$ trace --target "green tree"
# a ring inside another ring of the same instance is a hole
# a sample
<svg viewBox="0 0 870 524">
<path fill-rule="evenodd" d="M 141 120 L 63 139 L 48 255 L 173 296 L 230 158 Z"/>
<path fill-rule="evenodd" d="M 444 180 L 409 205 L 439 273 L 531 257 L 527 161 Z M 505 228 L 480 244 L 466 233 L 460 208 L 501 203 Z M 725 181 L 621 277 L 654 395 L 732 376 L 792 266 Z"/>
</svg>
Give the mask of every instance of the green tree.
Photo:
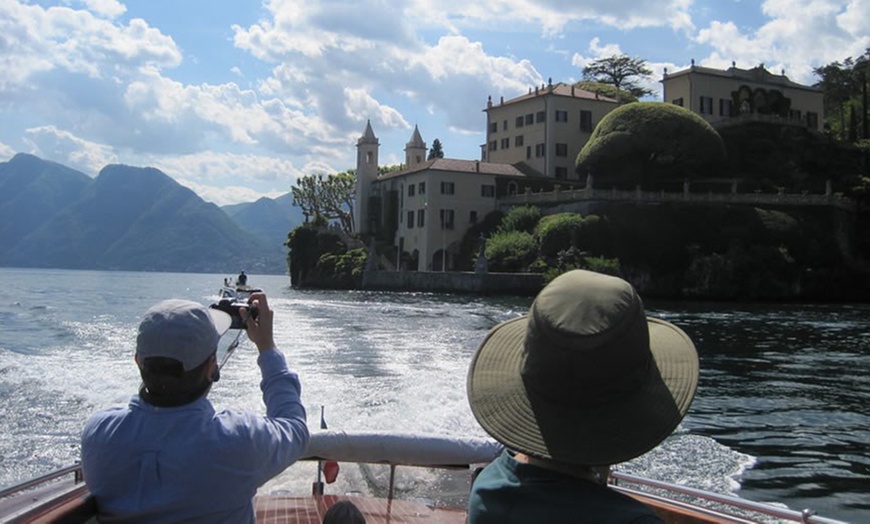
<svg viewBox="0 0 870 524">
<path fill-rule="evenodd" d="M 608 98 L 617 100 L 622 104 L 634 102 L 638 102 L 638 98 L 628 91 L 618 89 L 612 85 L 599 82 L 585 81 L 580 81 L 573 84 L 578 88 Z"/>
<path fill-rule="evenodd" d="M 814 73 L 820 80 L 814 85 L 823 90 L 826 116 L 826 127 L 829 133 L 838 140 L 853 142 L 870 138 L 870 118 L 868 118 L 868 92 L 870 92 L 870 48 L 856 59 L 849 57 L 841 62 L 837 61 L 814 69 Z"/>
<path fill-rule="evenodd" d="M 615 55 L 593 61 L 583 68 L 583 80 L 605 84 L 614 86 L 617 91 L 626 91 L 638 99 L 652 94 L 651 90 L 640 85 L 638 80 L 652 76 L 652 72 L 646 65 L 646 61 L 640 58 L 623 55 Z"/>
<path fill-rule="evenodd" d="M 394 172 L 400 171 L 406 167 L 400 164 L 393 164 L 391 165 L 384 165 L 378 167 L 378 173 L 382 176 Z"/>
<path fill-rule="evenodd" d="M 488 262 L 490 271 L 497 272 L 522 272 L 527 270 L 529 265 L 534 261 L 537 255 L 537 249 L 534 239 L 530 233 L 516 230 L 512 231 L 500 231 L 492 235 L 488 240 L 485 252 Z"/>
<path fill-rule="evenodd" d="M 520 231 L 531 233 L 534 231 L 541 217 L 541 212 L 539 207 L 526 205 L 512 208 L 508 212 L 502 219 L 499 230 L 503 232 Z"/>
<path fill-rule="evenodd" d="M 535 235 L 542 257 L 553 258 L 557 256 L 559 252 L 574 247 L 578 247 L 577 242 L 578 233 L 583 223 L 583 218 L 580 214 L 567 212 L 545 216 L 541 218 L 535 231 Z"/>
<path fill-rule="evenodd" d="M 354 231 L 353 212 L 356 178 L 353 169 L 343 172 L 326 176 L 320 175 L 309 175 L 301 177 L 291 189 L 293 197 L 293 204 L 301 208 L 306 220 L 311 219 L 315 222 L 337 220 L 345 233 L 350 234 Z"/>
<path fill-rule="evenodd" d="M 837 61 L 814 69 L 814 73 L 821 79 L 814 85 L 824 91 L 824 109 L 826 115 L 831 115 L 826 118 L 827 128 L 832 135 L 841 140 L 845 140 L 846 126 L 846 105 L 850 98 L 852 89 L 850 69 L 851 65 L 851 58 L 848 58 L 845 65 Z"/>
<path fill-rule="evenodd" d="M 429 152 L 427 160 L 431 160 L 437 158 L 443 158 L 444 156 L 442 145 L 439 139 L 436 138 L 433 142 L 432 146 Z"/>
<path fill-rule="evenodd" d="M 586 144 L 578 155 L 576 163 L 578 173 L 595 175 L 596 181 L 607 180 L 617 185 L 624 184 L 632 187 L 643 182 L 659 182 L 689 179 L 701 174 L 708 176 L 720 166 L 725 157 L 725 149 L 721 136 L 705 120 L 688 109 L 671 104 L 659 102 L 646 102 L 622 106 L 608 113 L 599 123 Z"/>
</svg>

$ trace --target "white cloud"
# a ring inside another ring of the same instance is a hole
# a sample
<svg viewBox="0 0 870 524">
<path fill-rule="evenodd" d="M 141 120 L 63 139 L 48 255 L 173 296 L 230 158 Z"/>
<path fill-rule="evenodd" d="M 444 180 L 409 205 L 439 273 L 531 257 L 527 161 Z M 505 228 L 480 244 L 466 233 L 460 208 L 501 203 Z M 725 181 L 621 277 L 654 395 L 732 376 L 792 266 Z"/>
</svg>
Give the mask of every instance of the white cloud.
<svg viewBox="0 0 870 524">
<path fill-rule="evenodd" d="M 866 42 L 867 32 L 867 21 L 870 20 L 870 1 L 864 0 L 854 0 L 849 2 L 842 11 L 837 16 L 837 21 L 839 25 L 851 34 L 859 38 L 863 37 L 865 43 Z"/>
<path fill-rule="evenodd" d="M 81 0 L 88 8 L 90 10 L 106 18 L 115 18 L 126 12 L 126 7 L 116 0 Z"/>
<path fill-rule="evenodd" d="M 85 140 L 76 136 L 70 132 L 59 129 L 53 126 L 44 126 L 27 129 L 25 140 L 31 147 L 34 155 L 54 160 L 90 175 L 96 175 L 105 165 L 117 162 L 117 157 L 110 147 Z"/>
<path fill-rule="evenodd" d="M 364 90 L 351 88 L 344 88 L 345 109 L 346 113 L 353 119 L 358 122 L 363 122 L 369 119 L 382 127 L 393 128 L 410 128 L 409 124 L 396 109 L 379 103 Z"/>
<path fill-rule="evenodd" d="M 249 202 L 253 202 L 262 197 L 275 198 L 289 192 L 289 190 L 282 192 L 261 193 L 244 186 L 232 186 L 220 187 L 203 185 L 184 179 L 176 180 L 182 185 L 192 190 L 205 201 L 214 203 L 219 206 Z"/>
<path fill-rule="evenodd" d="M 451 128 L 480 131 L 479 111 L 485 106 L 487 96 L 515 95 L 542 80 L 529 61 L 488 55 L 482 44 L 457 35 L 443 36 L 430 45 L 414 35 L 408 20 L 420 20 L 420 11 L 408 19 L 409 10 L 382 2 L 358 2 L 340 9 L 289 0 L 274 0 L 266 5 L 274 17 L 246 28 L 234 26 L 236 46 L 263 60 L 275 63 L 272 74 L 260 84 L 260 92 L 265 95 L 279 97 L 288 108 L 298 109 L 310 121 L 312 112 L 320 116 L 320 129 L 335 137 L 335 130 L 352 128 L 356 131 L 365 119 L 379 121 L 387 129 L 408 128 L 408 124 L 395 105 L 385 103 L 384 99 L 399 97 L 407 106 L 425 109 L 436 107 L 444 114 Z M 342 136 L 340 144 L 346 148 L 346 136 Z"/>
<path fill-rule="evenodd" d="M 204 198 L 208 195 L 219 195 L 220 205 L 255 200 L 261 196 L 287 193 L 298 178 L 306 173 L 296 168 L 290 160 L 268 156 L 262 156 L 250 154 L 235 154 L 204 151 L 193 154 L 176 156 L 161 156 L 142 160 L 145 164 L 155 167 L 187 186 L 192 188 Z M 249 188 L 244 190 L 223 191 L 222 187 Z"/>
<path fill-rule="evenodd" d="M 4 161 L 8 160 L 12 158 L 16 152 L 13 148 L 1 142 L 0 143 L 0 161 Z"/>
<path fill-rule="evenodd" d="M 710 46 L 713 51 L 699 63 L 716 67 L 728 67 L 733 60 L 739 67 L 748 68 L 764 63 L 765 67 L 776 73 L 782 68 L 792 80 L 807 84 L 813 84 L 817 79 L 812 72 L 813 68 L 851 56 L 856 57 L 864 53 L 870 45 L 870 27 L 865 23 L 870 17 L 870 0 L 766 0 L 762 5 L 762 12 L 770 19 L 758 28 L 750 30 L 741 29 L 733 21 L 713 21 L 705 28 L 699 31 L 695 39 L 698 43 Z"/>
<path fill-rule="evenodd" d="M 140 19 L 134 19 L 126 26 L 95 16 L 91 12 L 61 7 L 46 8 L 4 0 L 0 4 L 0 66 L 4 73 L 0 86 L 0 93 L 31 88 L 30 82 L 39 73 L 59 69 L 77 74 L 108 79 L 145 64 L 157 67 L 173 67 L 181 61 L 181 54 L 172 39 Z"/>
<path fill-rule="evenodd" d="M 637 28 L 666 26 L 675 29 L 687 29 L 692 26 L 688 12 L 693 0 L 651 0 L 640 2 L 632 0 L 493 0 L 486 2 L 470 2 L 466 0 L 414 0 L 405 9 L 405 14 L 458 33 L 462 29 L 494 28 L 499 29 L 515 28 L 518 24 L 527 27 L 531 25 L 538 26 L 543 34 L 553 36 L 562 33 L 570 23 L 592 21 L 625 30 Z"/>
</svg>

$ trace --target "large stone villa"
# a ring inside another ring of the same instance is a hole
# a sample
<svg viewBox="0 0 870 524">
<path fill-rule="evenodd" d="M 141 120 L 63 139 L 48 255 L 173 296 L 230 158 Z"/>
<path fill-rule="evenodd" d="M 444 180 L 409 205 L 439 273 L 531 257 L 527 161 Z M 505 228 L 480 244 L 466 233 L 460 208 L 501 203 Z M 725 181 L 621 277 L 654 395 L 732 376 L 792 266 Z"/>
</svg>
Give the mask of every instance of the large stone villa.
<svg viewBox="0 0 870 524">
<path fill-rule="evenodd" d="M 412 270 L 437 271 L 452 269 L 454 256 L 466 230 L 500 205 L 517 203 L 522 196 L 558 193 L 562 188 L 583 187 L 591 191 L 575 172 L 574 161 L 598 122 L 617 106 L 617 101 L 563 83 L 551 84 L 531 88 L 528 93 L 510 100 L 487 101 L 486 143 L 481 146 L 480 160 L 438 158 L 427 160 L 427 146 L 416 126 L 405 148 L 405 162 L 402 170 L 380 176 L 378 168 L 379 142 L 369 122 L 358 142 L 355 222 L 362 237 L 378 233 L 381 238 L 393 238 L 399 253 L 405 254 L 404 268 Z M 673 73 L 665 72 L 662 82 L 664 100 L 686 107 L 704 118 L 716 127 L 747 119 L 768 120 L 803 126 L 819 131 L 824 96 L 820 90 L 792 82 L 784 74 L 774 75 L 761 66 L 747 70 L 734 67 L 724 70 L 695 66 L 694 61 L 690 68 Z"/>
</svg>

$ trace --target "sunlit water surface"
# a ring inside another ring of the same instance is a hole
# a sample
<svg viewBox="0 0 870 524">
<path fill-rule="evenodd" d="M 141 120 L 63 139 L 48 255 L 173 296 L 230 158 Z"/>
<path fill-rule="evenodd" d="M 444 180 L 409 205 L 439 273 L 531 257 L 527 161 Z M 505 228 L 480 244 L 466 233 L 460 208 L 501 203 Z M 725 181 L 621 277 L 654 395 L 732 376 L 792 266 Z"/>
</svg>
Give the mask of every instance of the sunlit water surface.
<svg viewBox="0 0 870 524">
<path fill-rule="evenodd" d="M 830 305 L 749 306 L 729 304 L 647 302 L 648 313 L 678 323 L 695 341 L 701 357 L 701 382 L 694 404 L 679 430 L 656 450 L 619 468 L 628 472 L 765 501 L 783 502 L 796 510 L 811 506 L 824 516 L 855 522 L 870 520 L 870 373 L 870 306 Z M 295 291 L 284 276 L 253 276 L 249 282 L 266 290 L 276 314 L 275 339 L 303 380 L 303 398 L 312 428 L 319 428 L 321 405 L 330 429 L 395 431 L 485 437 L 467 406 L 465 379 L 470 357 L 489 328 L 526 311 L 531 299 L 412 294 Z M 225 275 L 171 274 L 15 269 L 0 269 L 0 283 L 7 299 L 0 303 L 0 488 L 76 461 L 82 424 L 93 410 L 127 402 L 140 382 L 132 358 L 138 321 L 146 309 L 159 300 L 175 297 L 210 303 Z M 217 407 L 263 411 L 255 348 L 246 340 L 225 367 L 210 396 Z M 438 472 L 400 470 L 398 489 L 405 495 L 462 503 L 468 485 L 444 480 Z M 380 469 L 343 467 L 338 483 L 326 489 L 333 492 L 379 493 L 385 472 Z M 315 470 L 306 466 L 288 471 L 265 487 L 271 491 L 308 492 Z"/>
</svg>

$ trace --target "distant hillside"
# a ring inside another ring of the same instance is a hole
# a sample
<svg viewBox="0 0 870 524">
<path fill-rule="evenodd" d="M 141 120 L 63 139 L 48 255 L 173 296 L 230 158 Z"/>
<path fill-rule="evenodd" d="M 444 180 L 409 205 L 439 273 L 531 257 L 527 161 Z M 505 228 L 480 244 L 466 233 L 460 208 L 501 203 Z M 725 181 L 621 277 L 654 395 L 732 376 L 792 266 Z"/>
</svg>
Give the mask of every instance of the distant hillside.
<svg viewBox="0 0 870 524">
<path fill-rule="evenodd" d="M 285 273 L 284 250 L 270 245 L 240 228 L 217 206 L 206 202 L 159 170 L 118 165 L 106 166 L 93 181 L 83 174 L 32 157 L 17 155 L 12 161 L 0 165 L 0 189 L 24 176 L 32 178 L 37 172 L 54 183 L 44 188 L 31 184 L 33 197 L 42 202 L 66 201 L 46 210 L 44 220 L 14 242 L 8 242 L 0 256 L 0 265 L 7 266 L 121 270 L 226 273 L 244 269 L 250 273 Z M 22 226 L 20 217 L 10 217 L 13 228 Z M 4 194 L 1 201 L 4 212 L 7 198 Z M 26 170 L 20 165 L 24 160 L 29 163 Z M 30 174 L 21 175 L 22 169 Z"/>
<path fill-rule="evenodd" d="M 278 246 L 285 252 L 284 244 L 290 231 L 303 223 L 304 219 L 300 208 L 293 206 L 291 192 L 274 199 L 264 197 L 254 202 L 223 206 L 222 209 L 233 219 L 236 224 L 244 230 L 257 235 L 268 244 Z"/>
<path fill-rule="evenodd" d="M 85 174 L 56 163 L 45 161 L 34 156 L 26 154 L 17 154 L 10 161 L 0 164 L 0 253 L 7 253 L 18 243 L 72 202 L 78 200 L 83 192 L 93 180 Z"/>
</svg>

